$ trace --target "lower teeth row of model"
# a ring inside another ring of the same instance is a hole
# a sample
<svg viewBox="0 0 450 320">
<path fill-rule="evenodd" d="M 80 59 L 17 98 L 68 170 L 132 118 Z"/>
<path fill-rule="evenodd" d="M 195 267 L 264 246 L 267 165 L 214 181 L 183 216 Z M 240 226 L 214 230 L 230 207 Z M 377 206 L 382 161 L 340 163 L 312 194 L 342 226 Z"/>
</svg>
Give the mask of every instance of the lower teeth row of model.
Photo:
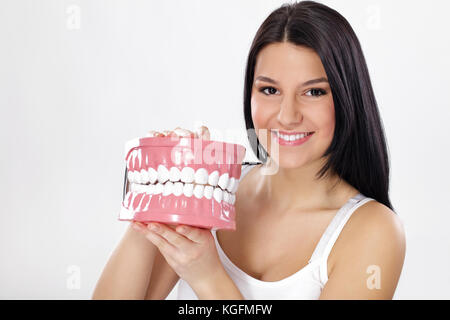
<svg viewBox="0 0 450 320">
<path fill-rule="evenodd" d="M 210 199 L 214 198 L 218 202 L 224 201 L 234 205 L 235 199 L 235 194 L 225 191 L 218 187 L 214 187 L 209 185 L 204 185 L 176 182 L 174 183 L 169 181 L 164 184 L 159 183 L 146 185 L 133 183 L 130 184 L 129 191 L 136 193 L 144 193 L 153 195 L 162 194 L 164 197 L 172 194 L 176 196 L 181 196 L 182 194 L 187 197 L 191 197 L 193 196 L 199 199 L 203 198 Z"/>
</svg>

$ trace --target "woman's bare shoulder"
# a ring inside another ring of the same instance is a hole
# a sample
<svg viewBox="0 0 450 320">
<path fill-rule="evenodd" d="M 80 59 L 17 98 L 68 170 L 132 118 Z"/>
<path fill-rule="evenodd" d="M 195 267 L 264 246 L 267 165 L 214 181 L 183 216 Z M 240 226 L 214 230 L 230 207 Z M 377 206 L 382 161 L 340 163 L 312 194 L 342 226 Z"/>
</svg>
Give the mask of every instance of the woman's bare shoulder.
<svg viewBox="0 0 450 320">
<path fill-rule="evenodd" d="M 336 254 L 336 263 L 348 259 L 358 253 L 365 255 L 370 255 L 370 250 L 375 254 L 381 252 L 384 257 L 388 259 L 389 256 L 404 257 L 406 247 L 405 232 L 402 220 L 398 215 L 388 207 L 381 203 L 375 200 L 371 200 L 362 205 L 354 211 L 344 227 L 335 245 L 340 254 Z"/>
</svg>

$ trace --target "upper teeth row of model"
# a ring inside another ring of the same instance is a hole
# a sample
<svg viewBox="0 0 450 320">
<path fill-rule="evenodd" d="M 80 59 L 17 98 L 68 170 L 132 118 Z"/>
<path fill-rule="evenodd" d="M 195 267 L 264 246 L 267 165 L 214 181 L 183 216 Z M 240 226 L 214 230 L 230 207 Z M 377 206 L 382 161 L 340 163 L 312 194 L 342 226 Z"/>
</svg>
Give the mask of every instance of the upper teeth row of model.
<svg viewBox="0 0 450 320">
<path fill-rule="evenodd" d="M 229 173 L 224 173 L 219 176 L 219 172 L 216 170 L 209 174 L 205 168 L 200 168 L 196 171 L 190 167 L 185 167 L 181 170 L 176 167 L 171 167 L 169 171 L 164 165 L 159 165 L 156 171 L 151 167 L 137 171 L 128 171 L 128 181 L 132 183 L 149 184 L 147 183 L 153 184 L 157 182 L 164 183 L 167 181 L 176 182 L 180 181 L 184 183 L 192 183 L 204 185 L 208 184 L 214 187 L 218 186 L 222 189 L 230 192 L 235 193 L 238 187 L 239 181 L 233 177 L 229 177 Z"/>
<path fill-rule="evenodd" d="M 284 140 L 288 141 L 292 141 L 302 139 L 308 135 L 308 133 L 304 133 L 295 135 L 287 135 L 279 134 L 279 133 L 275 131 L 275 133 L 276 135 Z"/>
<path fill-rule="evenodd" d="M 130 186 L 130 192 L 135 193 L 144 193 L 152 195 L 162 194 L 163 196 L 167 196 L 173 194 L 176 196 L 183 194 L 187 197 L 192 197 L 193 195 L 200 200 L 203 196 L 208 199 L 214 198 L 219 204 L 222 200 L 231 204 L 234 204 L 236 198 L 235 194 L 224 191 L 217 187 L 215 188 L 211 186 L 195 185 L 190 183 L 186 184 L 179 182 L 174 183 L 169 181 L 164 184 L 158 183 L 154 185 L 153 184 L 145 185 L 132 183 Z"/>
</svg>

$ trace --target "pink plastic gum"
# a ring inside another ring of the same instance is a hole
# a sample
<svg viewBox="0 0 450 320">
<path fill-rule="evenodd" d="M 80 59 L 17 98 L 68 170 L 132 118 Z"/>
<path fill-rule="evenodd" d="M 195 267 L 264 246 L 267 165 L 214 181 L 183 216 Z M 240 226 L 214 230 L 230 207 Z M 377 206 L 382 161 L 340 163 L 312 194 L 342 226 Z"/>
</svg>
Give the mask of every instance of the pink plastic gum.
<svg viewBox="0 0 450 320">
<path fill-rule="evenodd" d="M 230 190 L 234 193 L 237 189 L 241 172 L 241 166 L 246 150 L 242 145 L 187 137 L 145 137 L 128 141 L 125 147 L 125 158 L 127 170 L 130 176 L 138 176 L 142 174 L 147 174 L 150 167 L 157 171 L 160 164 L 170 171 L 173 166 L 181 170 L 186 167 L 191 167 L 196 173 L 199 168 L 205 168 L 209 176 L 213 171 L 218 171 L 220 177 L 225 174 L 234 179 L 234 187 L 229 186 Z M 153 187 L 148 183 L 137 191 L 128 191 L 122 203 L 119 215 L 119 221 L 133 221 L 146 222 L 155 221 L 170 224 L 184 224 L 217 230 L 226 229 L 235 230 L 235 212 L 234 201 L 216 200 L 215 195 L 209 198 L 204 194 L 200 199 L 195 195 L 187 196 L 183 193 L 177 195 L 173 192 L 165 196 L 162 192 L 155 194 L 155 185 L 160 181 L 153 181 Z M 177 179 L 179 183 L 185 185 L 181 180 Z"/>
</svg>

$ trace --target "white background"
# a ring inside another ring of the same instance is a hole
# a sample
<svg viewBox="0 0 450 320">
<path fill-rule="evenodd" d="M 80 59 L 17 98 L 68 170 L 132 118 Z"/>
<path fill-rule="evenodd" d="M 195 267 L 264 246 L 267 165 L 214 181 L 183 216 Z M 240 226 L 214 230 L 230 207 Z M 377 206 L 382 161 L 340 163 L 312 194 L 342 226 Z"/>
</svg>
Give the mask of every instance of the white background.
<svg viewBox="0 0 450 320">
<path fill-rule="evenodd" d="M 130 1 L 0 0 L 0 136 L 1 142 L 0 173 L 1 220 L 0 227 L 0 299 L 90 299 L 95 285 L 109 256 L 124 233 L 127 223 L 117 221 L 122 192 L 124 142 L 151 129 L 172 129 L 177 126 L 193 129 L 194 124 L 202 122 L 213 130 L 245 131 L 242 109 L 244 70 L 250 44 L 260 23 L 283 1 Z M 450 45 L 448 39 L 450 5 L 448 1 L 343 1 L 321 1 L 337 10 L 348 19 L 360 39 L 369 68 L 385 129 L 391 158 L 391 201 L 406 227 L 407 249 L 405 264 L 395 297 L 399 299 L 449 299 L 450 269 L 450 219 L 448 182 L 450 105 L 449 100 Z M 256 160 L 249 149 L 245 160 Z M 239 142 L 249 147 L 244 135 Z M 80 286 L 71 287 L 75 276 Z"/>
</svg>

